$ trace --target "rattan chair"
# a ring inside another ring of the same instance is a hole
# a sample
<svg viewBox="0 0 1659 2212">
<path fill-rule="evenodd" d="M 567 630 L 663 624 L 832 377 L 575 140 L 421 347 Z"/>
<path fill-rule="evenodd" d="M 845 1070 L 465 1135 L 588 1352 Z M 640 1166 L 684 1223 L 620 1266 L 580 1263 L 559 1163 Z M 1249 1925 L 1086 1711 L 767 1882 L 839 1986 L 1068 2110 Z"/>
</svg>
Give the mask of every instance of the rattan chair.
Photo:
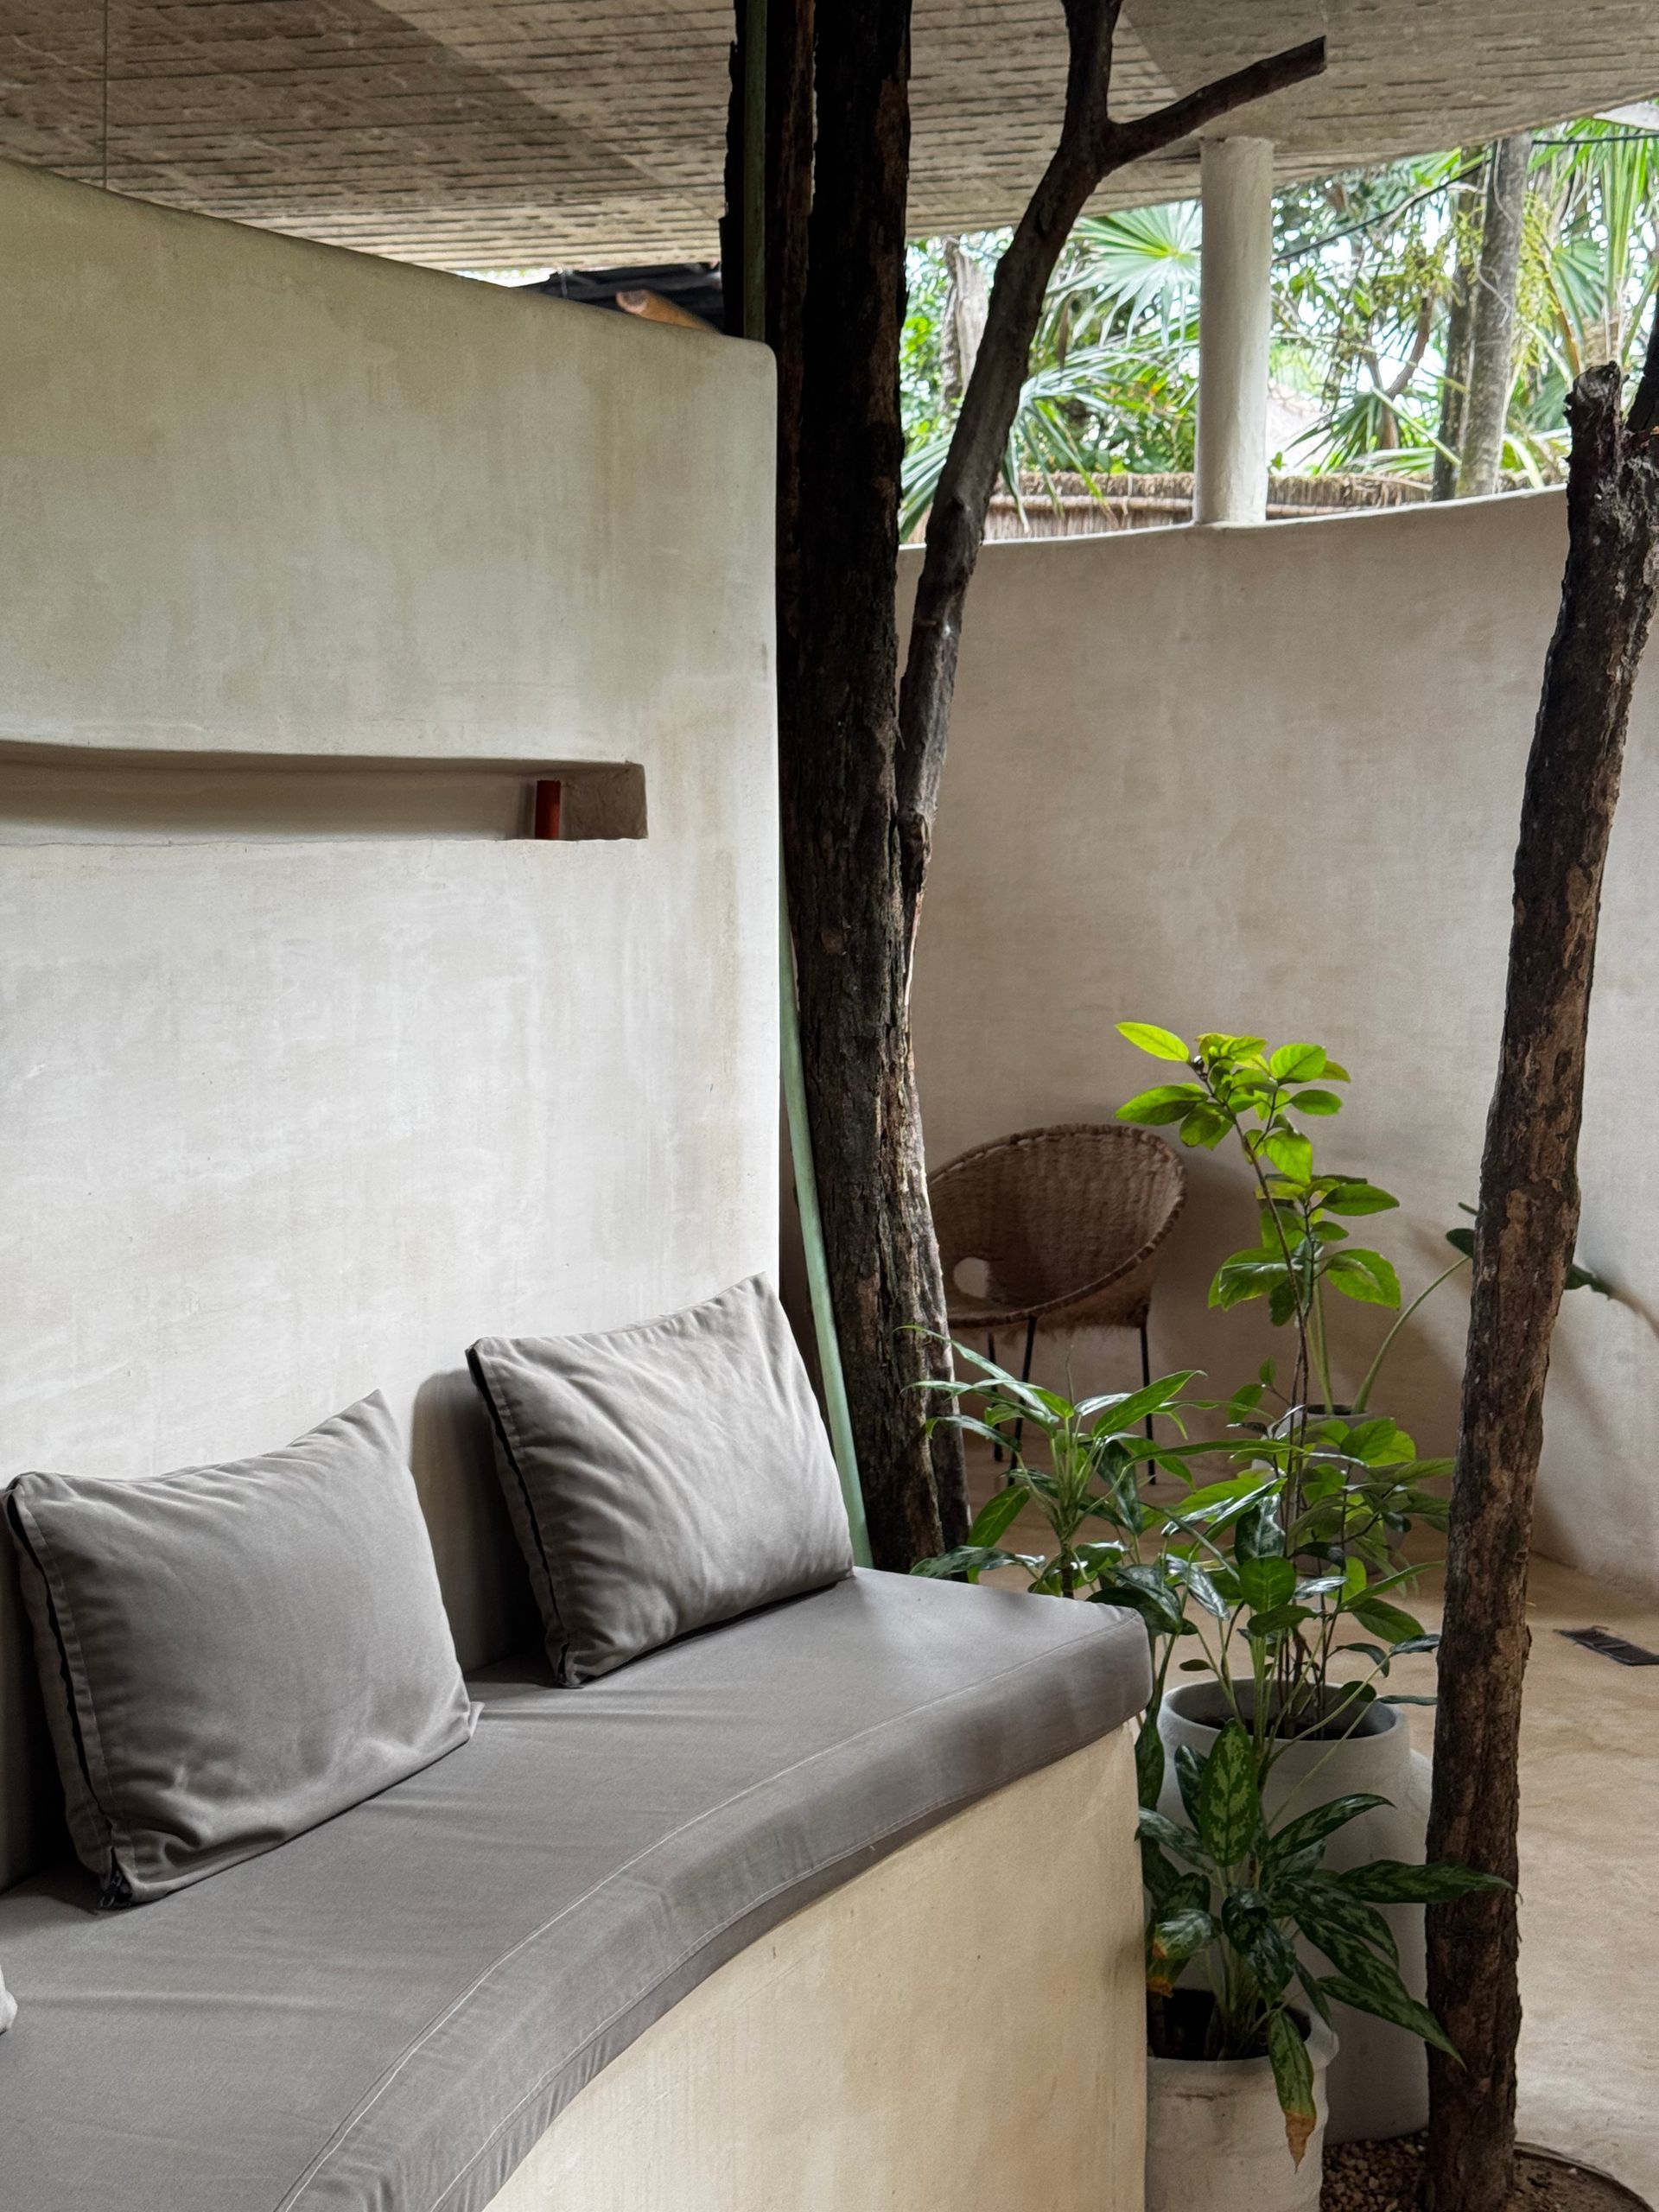
<svg viewBox="0 0 1659 2212">
<path fill-rule="evenodd" d="M 944 1165 L 929 1180 L 929 1192 L 945 1282 L 949 1325 L 954 1336 L 985 1335 L 994 1349 L 996 1331 L 1023 1325 L 1026 1332 L 1022 1376 L 1028 1378 L 1037 1331 L 1116 1326 L 1139 1330 L 1143 1380 L 1151 1379 L 1147 1320 L 1162 1247 L 1185 1201 L 1185 1170 L 1179 1154 L 1152 1131 L 1128 1125 L 1065 1124 L 1029 1130 L 981 1145 Z M 976 1262 L 985 1269 L 984 1290 L 969 1293 L 957 1280 L 963 1265 Z"/>
</svg>

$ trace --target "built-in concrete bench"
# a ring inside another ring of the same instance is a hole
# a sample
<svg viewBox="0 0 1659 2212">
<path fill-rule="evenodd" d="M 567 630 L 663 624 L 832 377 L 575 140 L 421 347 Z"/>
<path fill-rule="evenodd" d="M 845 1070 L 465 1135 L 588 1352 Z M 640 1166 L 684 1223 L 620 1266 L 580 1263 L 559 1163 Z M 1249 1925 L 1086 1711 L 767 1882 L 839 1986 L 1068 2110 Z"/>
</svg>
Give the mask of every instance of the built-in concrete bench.
<svg viewBox="0 0 1659 2212">
<path fill-rule="evenodd" d="M 838 1586 L 665 1649 L 579 1691 L 553 1689 L 535 1667 L 496 1666 L 476 1682 L 486 1713 L 474 1741 L 401 1785 L 276 1849 L 147 1907 L 100 1914 L 79 1874 L 42 1875 L 0 1898 L 0 1953 L 21 2016 L 0 2045 L 0 2206 L 9 2212 L 485 2212 L 585 2085 L 715 1970 L 804 1906 L 975 1802 L 1118 1732 L 1147 1694 L 1145 1632 L 1128 1613 L 863 1572 Z M 1132 1858 L 1133 1788 L 1126 1757 L 1109 1778 L 1098 1838 L 1004 1834 L 1039 1886 L 1044 1853 L 1067 1866 L 1081 1840 L 1119 1894 L 1058 1899 L 1046 1953 L 1013 1961 L 1019 1981 L 1058 2011 L 1056 2050 L 1077 2031 L 1060 1968 L 1071 1947 L 1139 1914 Z M 960 2022 L 964 2051 L 911 2052 L 915 2188 L 857 2201 L 929 2205 L 931 2079 L 998 2080 L 1003 2020 L 995 1994 L 995 1894 L 953 1899 L 963 1951 L 983 1955 L 988 2013 Z M 1111 2066 L 1139 2082 L 1134 2012 L 1128 2049 L 1083 2050 L 1085 2082 Z M 818 2098 L 844 2095 L 849 2051 L 810 2053 Z M 1084 2129 L 1087 2159 L 1108 2159 L 1088 2098 L 1047 2126 Z M 1077 1985 L 1100 1993 L 1138 1963 L 1101 1950 Z M 804 2207 L 830 2183 L 786 2159 Z M 585 2192 L 510 2198 L 589 2212 Z M 881 2040 L 879 1999 L 855 2033 Z M 636 2178 L 633 2203 L 669 2202 Z M 683 2141 L 689 2202 L 698 2146 Z M 1044 2097 L 1065 2085 L 1052 2068 L 1036 2084 Z"/>
</svg>

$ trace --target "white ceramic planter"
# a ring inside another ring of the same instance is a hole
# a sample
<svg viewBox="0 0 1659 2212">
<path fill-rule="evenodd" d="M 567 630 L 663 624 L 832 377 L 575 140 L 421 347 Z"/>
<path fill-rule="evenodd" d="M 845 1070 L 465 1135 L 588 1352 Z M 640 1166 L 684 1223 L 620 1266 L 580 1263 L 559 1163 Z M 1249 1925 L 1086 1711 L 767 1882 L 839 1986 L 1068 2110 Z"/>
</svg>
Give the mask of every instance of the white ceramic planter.
<svg viewBox="0 0 1659 2212">
<path fill-rule="evenodd" d="M 1265 1810 L 1272 1825 L 1338 1796 L 1362 1791 L 1392 1801 L 1349 1822 L 1331 1838 L 1324 1864 L 1338 1870 L 1380 1858 L 1421 1863 L 1424 1858 L 1431 1770 L 1428 1760 L 1411 1748 L 1408 1726 L 1401 1709 L 1376 1704 L 1365 1715 L 1365 1731 L 1338 1744 L 1294 1745 L 1281 1755 L 1268 1781 Z M 1332 2009 L 1341 2047 L 1328 2079 L 1330 2141 L 1382 2140 L 1414 2132 L 1427 2124 L 1427 2053 L 1417 2037 L 1339 2005 Z M 1173 1766 L 1174 1751 L 1183 1743 L 1205 1758 L 1216 1739 L 1221 1694 L 1211 1684 L 1198 1683 L 1175 1689 L 1164 1701 L 1160 1722 L 1168 1764 L 1160 1809 L 1185 1823 Z M 1423 1913 L 1420 1905 L 1383 1908 L 1399 1943 L 1401 1976 L 1411 1994 L 1422 1999 L 1426 1985 Z M 1322 1973 L 1332 1971 L 1320 1953 L 1308 1954 Z"/>
<path fill-rule="evenodd" d="M 1315 2019 L 1307 2041 L 1314 2079 L 1316 2124 L 1300 2166 L 1293 2161 L 1268 2060 L 1210 2061 L 1148 2057 L 1146 2212 L 1319 2212 L 1326 2118 L 1327 2069 L 1337 2053 L 1337 2038 Z"/>
</svg>

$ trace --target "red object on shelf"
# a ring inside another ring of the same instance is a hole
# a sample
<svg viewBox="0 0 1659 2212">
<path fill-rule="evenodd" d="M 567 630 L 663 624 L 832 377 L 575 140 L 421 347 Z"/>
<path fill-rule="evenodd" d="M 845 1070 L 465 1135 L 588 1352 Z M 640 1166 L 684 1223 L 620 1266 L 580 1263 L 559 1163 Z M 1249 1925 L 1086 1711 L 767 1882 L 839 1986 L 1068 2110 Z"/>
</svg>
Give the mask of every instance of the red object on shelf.
<svg viewBox="0 0 1659 2212">
<path fill-rule="evenodd" d="M 562 782 L 556 779 L 538 779 L 535 787 L 534 823 L 532 835 L 537 840 L 559 840 L 561 833 Z"/>
</svg>

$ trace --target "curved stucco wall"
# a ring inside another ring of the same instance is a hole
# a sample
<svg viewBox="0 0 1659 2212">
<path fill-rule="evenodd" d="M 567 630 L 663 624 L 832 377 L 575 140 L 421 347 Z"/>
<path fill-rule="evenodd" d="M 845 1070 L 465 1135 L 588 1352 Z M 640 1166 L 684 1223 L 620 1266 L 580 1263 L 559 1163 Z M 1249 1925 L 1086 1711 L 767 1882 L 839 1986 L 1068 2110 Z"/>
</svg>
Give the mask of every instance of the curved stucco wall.
<svg viewBox="0 0 1659 2212">
<path fill-rule="evenodd" d="M 79 752 L 363 756 L 349 829 L 242 838 L 144 814 L 141 831 L 9 842 L 0 774 L 0 1475 L 41 1465 L 130 1476 L 271 1447 L 378 1385 L 409 1437 L 464 1659 L 507 1649 L 524 1595 L 461 1362 L 476 1335 L 613 1325 L 703 1296 L 776 1260 L 776 795 L 772 666 L 772 363 L 763 351 L 155 208 L 0 166 L 0 741 L 67 775 Z M 365 831 L 376 755 L 422 761 L 636 762 L 645 772 L 648 836 L 554 844 L 493 835 Z M 51 1786 L 30 1795 L 29 1672 L 10 1599 L 0 1562 L 0 1886 L 40 1851 Z"/>
<path fill-rule="evenodd" d="M 1522 775 L 1566 546 L 1563 499 L 1558 493 L 1246 529 L 1187 529 L 986 548 L 972 590 L 914 992 L 916 1047 L 931 1161 L 995 1135 L 1057 1119 L 1101 1119 L 1160 1073 L 1113 1033 L 1121 1017 L 1318 1039 L 1351 1069 L 1353 1105 L 1317 1131 L 1332 1165 L 1368 1171 L 1402 1199 L 1402 1211 L 1356 1224 L 1395 1259 L 1409 1295 L 1448 1258 L 1440 1236 L 1476 1193 L 1484 1120 L 1495 1071 Z M 1659 1077 L 1658 925 L 1651 883 L 1659 858 L 1659 685 L 1651 669 L 1638 689 L 1601 930 L 1583 1143 L 1581 1257 L 1618 1287 L 1617 1304 L 1580 1292 L 1567 1300 L 1553 1354 L 1539 1548 L 1630 1588 L 1659 1592 L 1659 1486 L 1651 1430 L 1659 1394 L 1659 1154 L 1644 1102 Z M 1154 1313 L 1154 1358 L 1235 1388 L 1275 1344 L 1258 1312 L 1210 1314 L 1203 1296 L 1215 1262 L 1253 1236 L 1239 1164 L 1199 1154 Z M 1441 1290 L 1399 1348 L 1385 1402 L 1428 1449 L 1451 1449 L 1467 1302 L 1461 1280 Z M 1338 1327 L 1351 1384 L 1378 1328 L 1374 1310 L 1341 1307 Z M 1077 1347 L 1076 1373 L 1131 1376 L 1128 1340 Z"/>
</svg>

